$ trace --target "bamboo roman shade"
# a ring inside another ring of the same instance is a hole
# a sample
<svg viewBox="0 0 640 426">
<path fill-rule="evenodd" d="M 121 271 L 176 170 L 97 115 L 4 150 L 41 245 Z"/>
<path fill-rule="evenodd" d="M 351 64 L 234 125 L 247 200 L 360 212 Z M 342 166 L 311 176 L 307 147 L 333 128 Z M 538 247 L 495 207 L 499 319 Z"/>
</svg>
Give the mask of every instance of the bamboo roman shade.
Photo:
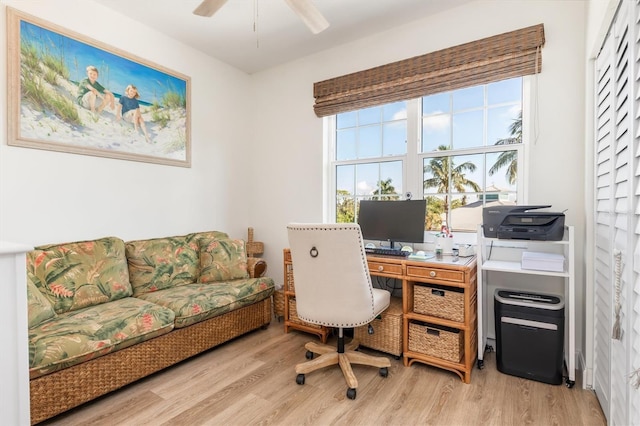
<svg viewBox="0 0 640 426">
<path fill-rule="evenodd" d="M 339 113 L 423 96 L 540 72 L 542 63 L 541 48 L 545 43 L 543 23 L 533 26 L 490 37 L 385 65 L 319 82 L 314 84 L 315 112 L 318 118 Z"/>
</svg>

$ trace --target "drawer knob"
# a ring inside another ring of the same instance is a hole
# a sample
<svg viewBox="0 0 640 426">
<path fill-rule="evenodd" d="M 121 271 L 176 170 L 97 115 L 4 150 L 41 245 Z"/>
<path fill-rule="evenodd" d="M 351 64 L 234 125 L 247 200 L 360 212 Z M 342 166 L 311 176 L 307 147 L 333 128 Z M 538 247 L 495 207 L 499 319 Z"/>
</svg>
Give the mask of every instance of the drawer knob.
<svg viewBox="0 0 640 426">
<path fill-rule="evenodd" d="M 378 271 L 380 272 L 384 271 L 384 267 L 381 265 L 379 266 L 378 267 Z"/>
<path fill-rule="evenodd" d="M 436 277 L 436 272 L 434 271 L 430 271 L 429 275 L 431 276 L 429 277 Z"/>
</svg>

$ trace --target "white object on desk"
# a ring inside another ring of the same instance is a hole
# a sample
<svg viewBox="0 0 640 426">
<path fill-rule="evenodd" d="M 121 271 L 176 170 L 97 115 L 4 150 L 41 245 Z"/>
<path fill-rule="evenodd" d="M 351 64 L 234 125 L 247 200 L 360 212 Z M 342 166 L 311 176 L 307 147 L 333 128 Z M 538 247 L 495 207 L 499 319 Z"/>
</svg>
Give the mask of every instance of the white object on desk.
<svg viewBox="0 0 640 426">
<path fill-rule="evenodd" d="M 475 249 L 473 245 L 467 244 L 458 244 L 459 252 L 459 256 L 462 257 L 469 257 L 475 255 Z"/>
<path fill-rule="evenodd" d="M 527 251 L 522 252 L 522 261 L 521 263 L 522 269 L 558 272 L 563 272 L 565 259 L 563 255 L 554 253 L 550 253 Z"/>
<path fill-rule="evenodd" d="M 411 260 L 425 260 L 430 259 L 434 257 L 434 254 L 428 254 L 422 251 L 417 252 L 409 255 L 407 258 Z"/>
<path fill-rule="evenodd" d="M 448 236 L 449 235 L 445 235 L 443 236 L 438 236 L 437 235 L 435 245 L 436 243 L 436 248 L 439 244 L 442 249 L 443 253 L 444 254 L 450 254 L 452 253 L 453 243 L 453 238 Z"/>
</svg>

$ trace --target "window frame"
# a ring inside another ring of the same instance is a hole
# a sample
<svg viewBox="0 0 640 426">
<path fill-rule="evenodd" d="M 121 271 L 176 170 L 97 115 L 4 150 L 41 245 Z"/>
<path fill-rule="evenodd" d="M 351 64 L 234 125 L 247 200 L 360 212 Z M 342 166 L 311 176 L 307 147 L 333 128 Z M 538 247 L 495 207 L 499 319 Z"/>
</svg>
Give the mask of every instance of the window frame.
<svg viewBox="0 0 640 426">
<path fill-rule="evenodd" d="M 406 192 L 411 192 L 413 199 L 421 199 L 423 195 L 423 179 L 422 166 L 424 158 L 439 157 L 438 153 L 442 153 L 448 156 L 454 156 L 505 151 L 505 146 L 498 146 L 494 145 L 445 151 L 420 152 L 422 133 L 421 98 L 414 98 L 407 101 L 407 154 L 394 156 L 369 158 L 353 160 L 335 160 L 336 138 L 336 115 L 324 116 L 323 121 L 324 158 L 323 165 L 323 204 L 324 208 L 323 221 L 333 223 L 336 219 L 336 172 L 337 166 L 346 164 L 379 163 L 385 161 L 401 160 L 403 164 L 403 183 L 404 193 L 400 195 L 404 200 Z M 517 151 L 518 171 L 516 204 L 526 204 L 528 197 L 528 164 L 530 160 L 529 149 L 530 141 L 537 142 L 537 114 L 535 110 L 537 103 L 537 91 L 531 90 L 537 82 L 537 74 L 530 76 L 522 76 L 522 143 L 511 147 Z M 466 232 L 460 231 L 456 234 L 475 243 L 476 232 Z M 483 182 L 485 189 L 487 182 Z"/>
</svg>

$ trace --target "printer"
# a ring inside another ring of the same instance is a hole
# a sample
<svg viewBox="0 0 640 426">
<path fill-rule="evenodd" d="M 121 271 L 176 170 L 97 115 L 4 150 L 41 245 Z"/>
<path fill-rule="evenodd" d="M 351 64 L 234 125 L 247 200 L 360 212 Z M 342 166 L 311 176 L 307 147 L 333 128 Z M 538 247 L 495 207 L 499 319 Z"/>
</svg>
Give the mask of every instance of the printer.
<svg viewBox="0 0 640 426">
<path fill-rule="evenodd" d="M 497 205 L 499 206 L 483 207 L 483 228 L 485 237 L 490 238 L 527 240 L 555 241 L 562 240 L 564 233 L 564 225 L 565 217 L 564 213 L 549 212 L 543 211 L 533 211 L 539 209 L 550 208 L 550 205 L 537 205 L 511 206 Z"/>
</svg>

